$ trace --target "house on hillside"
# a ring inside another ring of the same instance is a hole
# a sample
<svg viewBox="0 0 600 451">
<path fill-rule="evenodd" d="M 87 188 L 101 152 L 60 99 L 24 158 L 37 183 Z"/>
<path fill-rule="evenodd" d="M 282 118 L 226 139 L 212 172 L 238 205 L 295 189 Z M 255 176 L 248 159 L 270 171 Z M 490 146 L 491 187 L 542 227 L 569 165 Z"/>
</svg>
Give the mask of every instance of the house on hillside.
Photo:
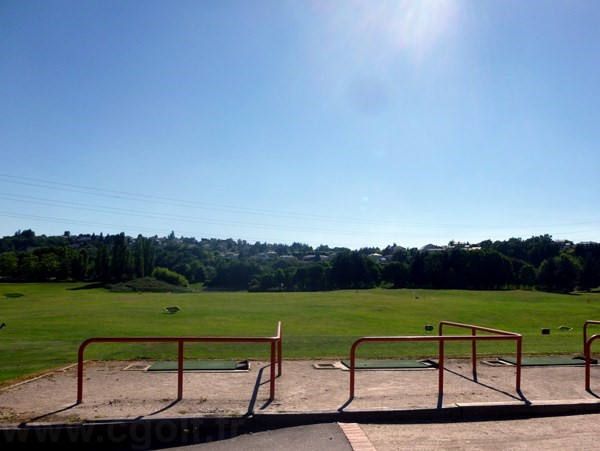
<svg viewBox="0 0 600 451">
<path fill-rule="evenodd" d="M 442 247 L 432 244 L 427 244 L 419 249 L 420 252 L 438 252 L 446 250 Z"/>
<path fill-rule="evenodd" d="M 373 254 L 369 254 L 368 257 L 373 260 L 379 264 L 383 264 L 388 263 L 388 259 L 382 255 L 378 253 L 371 253 Z"/>
</svg>

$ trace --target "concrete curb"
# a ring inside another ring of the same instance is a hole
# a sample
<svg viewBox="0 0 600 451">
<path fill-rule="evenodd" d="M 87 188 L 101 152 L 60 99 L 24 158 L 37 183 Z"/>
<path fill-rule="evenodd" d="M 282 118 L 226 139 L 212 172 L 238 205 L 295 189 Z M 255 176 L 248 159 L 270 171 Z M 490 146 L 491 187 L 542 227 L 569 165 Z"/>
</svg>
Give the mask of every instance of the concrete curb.
<svg viewBox="0 0 600 451">
<path fill-rule="evenodd" d="M 0 425 L 0 443 L 10 444 L 11 449 L 43 443 L 60 444 L 62 448 L 69 446 L 104 449 L 112 447 L 146 449 L 160 445 L 178 443 L 183 444 L 202 443 L 234 437 L 242 434 L 289 427 L 322 423 L 424 423 L 454 421 L 477 421 L 573 415 L 600 413 L 600 400 L 581 399 L 577 400 L 552 400 L 527 403 L 520 402 L 462 403 L 449 407 L 428 409 L 337 411 L 286 413 L 258 413 L 245 417 L 219 417 L 215 416 L 176 418 L 89 421 L 69 424 L 47 423 Z"/>
</svg>

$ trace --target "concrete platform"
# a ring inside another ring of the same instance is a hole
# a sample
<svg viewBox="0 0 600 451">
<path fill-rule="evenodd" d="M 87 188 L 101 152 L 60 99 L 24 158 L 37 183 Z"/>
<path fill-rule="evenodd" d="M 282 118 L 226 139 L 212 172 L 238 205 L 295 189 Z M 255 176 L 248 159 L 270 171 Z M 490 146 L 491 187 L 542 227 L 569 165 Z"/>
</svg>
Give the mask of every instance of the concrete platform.
<svg viewBox="0 0 600 451">
<path fill-rule="evenodd" d="M 321 423 L 369 423 L 449 421 L 567 415 L 600 412 L 600 400 L 593 390 L 600 392 L 600 366 L 592 367 L 592 393 L 586 391 L 584 385 L 584 367 L 525 367 L 522 372 L 521 393 L 515 390 L 515 368 L 511 366 L 489 366 L 479 361 L 475 381 L 469 360 L 454 359 L 446 361 L 444 393 L 438 395 L 438 370 L 357 371 L 355 398 L 349 399 L 349 372 L 338 369 L 315 369 L 314 364 L 334 361 L 283 361 L 283 375 L 276 379 L 276 399 L 269 401 L 269 363 L 251 362 L 250 371 L 230 373 L 184 373 L 183 399 L 177 400 L 177 373 L 149 372 L 141 370 L 153 362 L 85 362 L 83 403 L 76 404 L 77 379 L 75 366 L 48 373 L 44 376 L 0 391 L 0 442 L 33 443 L 50 439 L 62 442 L 108 443 L 116 438 L 147 437 L 149 444 L 171 435 L 182 443 L 208 441 L 234 436 L 245 432 Z"/>
</svg>

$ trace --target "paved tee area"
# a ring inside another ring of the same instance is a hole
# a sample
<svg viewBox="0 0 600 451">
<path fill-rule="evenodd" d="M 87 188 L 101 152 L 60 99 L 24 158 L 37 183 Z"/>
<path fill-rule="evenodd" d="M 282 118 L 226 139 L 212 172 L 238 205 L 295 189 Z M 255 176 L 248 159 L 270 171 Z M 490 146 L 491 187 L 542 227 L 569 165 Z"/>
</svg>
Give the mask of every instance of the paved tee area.
<svg viewBox="0 0 600 451">
<path fill-rule="evenodd" d="M 225 373 L 184 373 L 183 400 L 177 400 L 177 374 L 147 372 L 142 370 L 152 362 L 89 362 L 85 364 L 83 402 L 76 405 L 77 372 L 74 366 L 52 372 L 38 378 L 0 391 L 0 418 L 3 424 L 0 439 L 13 445 L 34 441 L 62 441 L 66 431 L 69 440 L 106 446 L 108 442 L 118 441 L 125 446 L 137 445 L 137 449 L 156 447 L 162 443 L 195 443 L 230 438 L 251 432 L 255 434 L 284 427 L 358 422 L 377 449 L 403 449 L 399 440 L 388 448 L 384 443 L 394 443 L 391 438 L 378 444 L 378 437 L 394 437 L 392 429 L 405 431 L 397 437 L 410 436 L 410 428 L 435 430 L 435 424 L 457 424 L 473 421 L 551 416 L 600 413 L 600 367 L 592 366 L 592 392 L 586 392 L 584 384 L 584 367 L 523 367 L 520 393 L 515 390 L 515 368 L 511 366 L 492 366 L 479 361 L 475 379 L 470 360 L 453 359 L 446 362 L 444 392 L 438 395 L 438 370 L 396 371 L 357 371 L 355 398 L 349 399 L 349 372 L 338 369 L 314 369 L 316 361 L 284 361 L 282 375 L 276 379 L 276 399 L 269 401 L 269 363 L 252 361 L 249 372 Z M 317 437 L 328 440 L 339 437 L 334 426 L 329 433 L 317 433 Z M 419 448 L 416 439 L 404 449 Z"/>
</svg>

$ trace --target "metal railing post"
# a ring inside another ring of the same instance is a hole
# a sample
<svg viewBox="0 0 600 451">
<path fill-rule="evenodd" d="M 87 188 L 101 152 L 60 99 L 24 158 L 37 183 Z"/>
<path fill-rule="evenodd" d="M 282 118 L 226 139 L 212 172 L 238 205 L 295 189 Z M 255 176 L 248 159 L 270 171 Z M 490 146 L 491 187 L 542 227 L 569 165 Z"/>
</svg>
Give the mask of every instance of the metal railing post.
<svg viewBox="0 0 600 451">
<path fill-rule="evenodd" d="M 586 345 L 587 339 L 587 330 L 589 325 L 591 324 L 595 324 L 600 325 L 600 321 L 590 320 L 588 320 L 584 322 L 583 331 L 583 342 L 584 350 Z"/>
<path fill-rule="evenodd" d="M 522 336 L 519 335 L 517 339 L 517 358 L 516 381 L 516 391 L 520 393 L 521 387 L 521 381 L 522 359 Z"/>
<path fill-rule="evenodd" d="M 591 345 L 596 339 L 600 339 L 600 334 L 596 334 L 591 336 L 587 341 L 584 349 L 585 353 L 585 362 L 586 366 L 585 371 L 585 387 L 587 391 L 591 391 Z"/>
<path fill-rule="evenodd" d="M 80 404 L 82 402 L 83 394 L 83 369 L 84 361 L 83 359 L 85 347 L 86 347 L 88 342 L 86 339 L 80 346 L 78 352 L 78 358 L 77 381 L 77 404 Z"/>
<path fill-rule="evenodd" d="M 359 344 L 366 342 L 423 342 L 438 341 L 438 394 L 443 395 L 445 355 L 445 341 L 471 341 L 473 345 L 472 348 L 472 363 L 474 379 L 477 383 L 476 376 L 477 367 L 476 362 L 476 353 L 477 349 L 475 343 L 478 341 L 494 341 L 517 340 L 517 371 L 516 390 L 520 392 L 521 386 L 522 338 L 520 334 L 477 326 L 441 321 L 439 327 L 439 336 L 391 336 L 363 337 L 356 340 L 352 345 L 350 353 L 350 399 L 354 398 L 355 392 L 356 350 Z M 444 324 L 471 329 L 471 336 L 465 335 L 458 335 L 446 336 L 442 335 Z M 477 330 L 495 334 L 493 335 L 476 335 Z"/>
<path fill-rule="evenodd" d="M 270 343 L 271 353 L 271 364 L 270 399 L 274 399 L 275 389 L 275 364 L 277 363 L 279 375 L 282 373 L 282 347 L 281 322 L 279 322 L 277 336 L 273 337 L 100 337 L 90 338 L 84 341 L 80 346 L 78 351 L 77 388 L 77 403 L 81 403 L 83 399 L 83 382 L 84 360 L 84 352 L 86 347 L 93 342 L 112 343 L 127 343 L 140 342 L 163 343 L 172 343 L 176 342 L 178 344 L 177 367 L 177 400 L 183 399 L 184 342 L 201 342 L 205 343 L 209 342 L 230 343 Z"/>
<path fill-rule="evenodd" d="M 584 322 L 583 331 L 583 338 L 585 361 L 586 366 L 585 371 L 585 387 L 586 391 L 591 391 L 591 345 L 594 340 L 600 337 L 600 335 L 594 335 L 588 339 L 587 336 L 587 329 L 590 324 L 596 324 L 600 325 L 600 321 L 592 320 L 588 320 Z"/>
<path fill-rule="evenodd" d="M 438 395 L 443 394 L 444 376 L 444 366 L 445 346 L 444 340 L 441 335 L 439 338 L 439 344 L 438 367 Z"/>
<path fill-rule="evenodd" d="M 358 345 L 359 341 L 358 340 L 352 345 L 351 349 L 350 358 L 350 399 L 353 399 L 355 394 L 355 366 L 356 360 L 355 356 L 356 352 L 356 348 Z"/>
<path fill-rule="evenodd" d="M 281 322 L 279 322 L 278 327 L 278 335 L 277 333 L 278 338 L 277 342 L 278 362 L 278 376 L 282 376 L 282 327 Z"/>
<path fill-rule="evenodd" d="M 473 380 L 477 382 L 477 341 L 473 339 L 472 344 L 472 368 Z M 476 330 L 475 328 L 471 328 L 472 334 L 472 336 L 476 337 Z"/>
<path fill-rule="evenodd" d="M 590 391 L 590 376 L 591 370 L 590 365 L 591 359 L 590 342 L 586 342 L 584 347 L 585 359 L 585 387 L 586 391 Z"/>
<path fill-rule="evenodd" d="M 178 374 L 177 378 L 178 382 L 178 395 L 177 399 L 180 400 L 183 398 L 183 378 L 184 356 L 184 342 L 182 338 L 178 342 Z"/>
<path fill-rule="evenodd" d="M 270 396 L 269 400 L 273 400 L 275 393 L 275 375 L 276 353 L 276 341 L 272 339 L 271 343 L 270 376 Z"/>
</svg>

